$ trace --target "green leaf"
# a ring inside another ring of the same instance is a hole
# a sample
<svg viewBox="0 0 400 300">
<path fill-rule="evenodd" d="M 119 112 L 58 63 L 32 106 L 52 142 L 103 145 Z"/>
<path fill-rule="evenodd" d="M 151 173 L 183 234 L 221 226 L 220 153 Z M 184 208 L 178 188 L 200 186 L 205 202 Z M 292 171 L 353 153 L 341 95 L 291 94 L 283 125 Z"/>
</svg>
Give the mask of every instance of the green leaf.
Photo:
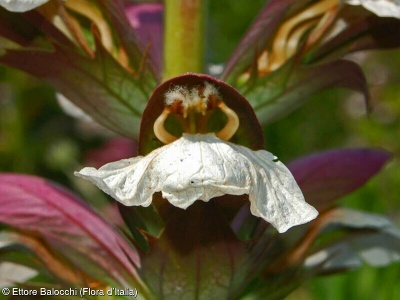
<svg viewBox="0 0 400 300">
<path fill-rule="evenodd" d="M 294 72 L 285 84 L 287 74 L 283 68 L 276 76 L 283 76 L 280 81 L 273 73 L 262 80 L 263 85 L 257 85 L 250 90 L 246 91 L 245 95 L 254 106 L 254 109 L 262 125 L 270 123 L 284 116 L 300 107 L 314 94 L 328 88 L 346 88 L 361 92 L 363 94 L 368 107 L 370 97 L 365 77 L 360 67 L 356 64 L 352 62 L 344 60 L 340 60 L 314 66 L 299 66 L 292 70 Z M 282 88 L 283 84 L 287 85 Z"/>
<path fill-rule="evenodd" d="M 148 235 L 159 238 L 164 227 L 164 223 L 153 205 L 146 207 L 136 206 L 138 207 L 126 206 L 119 204 L 118 206 L 122 217 L 124 220 L 137 244 L 141 247 L 142 250 L 146 251 L 150 248 L 147 240 Z"/>
<path fill-rule="evenodd" d="M 243 85 L 238 87 L 238 88 L 246 97 L 254 109 L 258 109 L 273 99 L 279 96 L 284 93 L 286 89 L 294 68 L 294 60 L 292 59 L 287 63 L 282 66 L 282 67 L 271 73 L 265 76 L 260 77 L 258 76 L 254 76 L 247 82 Z"/>
</svg>

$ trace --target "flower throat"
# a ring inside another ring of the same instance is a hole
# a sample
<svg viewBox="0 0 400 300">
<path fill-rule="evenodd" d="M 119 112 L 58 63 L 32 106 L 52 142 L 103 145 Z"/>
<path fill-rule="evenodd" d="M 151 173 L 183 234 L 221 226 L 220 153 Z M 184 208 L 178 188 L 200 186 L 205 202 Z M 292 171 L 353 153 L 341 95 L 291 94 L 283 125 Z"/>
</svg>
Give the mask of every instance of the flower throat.
<svg viewBox="0 0 400 300">
<path fill-rule="evenodd" d="M 166 130 L 164 124 L 168 117 L 172 115 L 180 122 L 184 133 L 196 134 L 197 133 L 207 133 L 206 128 L 209 117 L 214 110 L 218 107 L 227 117 L 227 122 L 223 128 L 215 135 L 222 140 L 230 140 L 239 127 L 239 119 L 236 113 L 224 103 L 216 87 L 206 81 L 203 85 L 199 85 L 190 89 L 185 86 L 175 86 L 164 94 L 166 106 L 161 114 L 156 120 L 154 124 L 154 132 L 157 138 L 163 143 L 168 144 L 179 139 Z"/>
</svg>

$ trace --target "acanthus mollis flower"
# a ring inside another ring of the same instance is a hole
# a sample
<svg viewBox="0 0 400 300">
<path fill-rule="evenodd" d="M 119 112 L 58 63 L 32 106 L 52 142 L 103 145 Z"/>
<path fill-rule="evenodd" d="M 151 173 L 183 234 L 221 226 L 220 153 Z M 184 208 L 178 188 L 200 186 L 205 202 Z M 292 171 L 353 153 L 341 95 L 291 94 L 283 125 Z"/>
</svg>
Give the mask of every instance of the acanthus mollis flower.
<svg viewBox="0 0 400 300">
<path fill-rule="evenodd" d="M 8 10 L 15 12 L 25 12 L 36 8 L 44 4 L 50 0 L 0 0 L 0 5 Z"/>
<path fill-rule="evenodd" d="M 154 135 L 166 145 L 156 149 L 145 156 L 141 156 L 110 163 L 97 170 L 93 168 L 85 168 L 75 174 L 91 181 L 105 192 L 125 205 L 150 206 L 154 192 L 158 192 L 174 206 L 185 209 L 198 200 L 208 201 L 213 198 L 225 195 L 249 195 L 251 213 L 269 222 L 280 232 L 284 232 L 293 226 L 303 224 L 315 218 L 318 214 L 316 210 L 305 202 L 303 195 L 291 173 L 275 156 L 264 150 L 253 151 L 243 146 L 237 145 L 228 141 L 236 134 L 241 122 L 251 123 L 242 116 L 241 119 L 228 104 L 246 106 L 245 114 L 250 119 L 255 117 L 250 107 L 242 96 L 231 87 L 207 75 L 187 74 L 165 82 L 157 88 L 149 101 L 149 107 L 157 105 L 164 108 L 153 124 Z M 217 109 L 227 117 L 226 125 L 215 133 L 208 133 L 208 123 Z M 166 123 L 170 117 L 181 123 L 181 137 L 177 138 L 165 128 Z M 150 121 L 145 112 L 142 126 L 146 127 Z M 255 128 L 247 135 L 254 135 L 258 127 L 254 119 Z"/>
<path fill-rule="evenodd" d="M 353 5 L 360 5 L 364 7 L 364 8 L 381 17 L 389 17 L 400 18 L 400 2 L 397 0 L 346 0 L 344 1 L 346 4 Z"/>
</svg>

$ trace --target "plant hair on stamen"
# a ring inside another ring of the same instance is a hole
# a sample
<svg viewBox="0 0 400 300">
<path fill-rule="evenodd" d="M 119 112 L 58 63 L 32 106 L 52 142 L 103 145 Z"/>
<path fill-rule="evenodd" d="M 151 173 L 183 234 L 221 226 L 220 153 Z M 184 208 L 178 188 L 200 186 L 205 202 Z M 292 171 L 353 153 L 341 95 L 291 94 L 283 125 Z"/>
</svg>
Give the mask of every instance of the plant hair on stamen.
<svg viewBox="0 0 400 300">
<path fill-rule="evenodd" d="M 210 97 L 220 98 L 220 96 L 217 88 L 208 82 L 204 82 L 204 86 L 196 86 L 191 89 L 185 86 L 175 86 L 165 93 L 165 103 L 167 106 L 171 106 L 175 104 L 179 104 L 182 108 L 183 112 L 183 117 L 186 118 L 189 110 L 193 110 L 200 113 L 204 115 L 206 113 Z"/>
</svg>

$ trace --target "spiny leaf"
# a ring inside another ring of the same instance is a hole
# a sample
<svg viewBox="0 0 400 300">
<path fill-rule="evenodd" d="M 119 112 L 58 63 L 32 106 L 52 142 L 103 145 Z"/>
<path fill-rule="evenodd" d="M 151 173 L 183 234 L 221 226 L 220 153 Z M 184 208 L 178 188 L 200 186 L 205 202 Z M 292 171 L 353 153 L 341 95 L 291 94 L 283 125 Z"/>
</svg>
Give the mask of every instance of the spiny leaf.
<svg viewBox="0 0 400 300">
<path fill-rule="evenodd" d="M 133 49 L 128 53 L 143 63 L 139 74 L 133 75 L 120 65 L 95 37 L 96 45 L 94 58 L 89 57 L 75 45 L 65 38 L 59 30 L 36 12 L 19 15 L 12 15 L 8 12 L 0 11 L 1 18 L 0 25 L 0 33 L 10 40 L 20 45 L 20 48 L 6 49 L 4 45 L 0 45 L 3 49 L 0 58 L 0 62 L 11 67 L 17 68 L 43 80 L 56 89 L 101 124 L 110 129 L 129 138 L 134 138 L 138 136 L 140 119 L 150 93 L 155 85 L 155 81 L 148 69 L 147 65 L 136 44 L 136 40 L 124 36 L 124 42 L 131 41 L 133 45 L 128 46 Z M 35 30 L 29 30 L 31 26 Z M 18 26 L 13 27 L 17 22 Z"/>
<path fill-rule="evenodd" d="M 119 210 L 122 217 L 129 229 L 136 243 L 140 246 L 142 250 L 147 251 L 149 250 L 149 244 L 148 246 L 147 236 L 159 237 L 164 227 L 163 221 L 158 214 L 154 206 L 147 207 L 143 207 L 139 206 L 138 207 L 126 206 L 119 204 L 118 205 Z"/>
<path fill-rule="evenodd" d="M 150 88 L 147 92 L 151 92 L 154 87 L 153 85 L 155 79 L 159 82 L 161 75 L 161 71 L 155 64 L 151 57 L 147 57 L 146 50 L 146 45 L 141 45 L 139 42 L 139 32 L 136 32 L 130 24 L 127 15 L 126 15 L 123 1 L 119 0 L 110 1 L 106 0 L 102 0 L 98 2 L 98 4 L 109 18 L 113 28 L 120 39 L 121 43 L 126 51 L 135 70 L 141 70 L 141 76 L 137 79 L 145 86 Z"/>
<path fill-rule="evenodd" d="M 314 94 L 328 88 L 346 88 L 361 92 L 364 96 L 368 109 L 370 97 L 366 80 L 361 68 L 356 64 L 352 62 L 344 60 L 337 60 L 339 61 L 330 62 L 322 65 L 297 67 L 294 72 L 288 80 L 287 84 L 282 93 L 277 94 L 273 91 L 271 92 L 268 85 L 260 86 L 252 90 L 248 91 L 245 95 L 251 103 L 258 103 L 254 108 L 261 124 L 265 125 L 278 119 L 293 111 L 301 106 Z M 272 98 L 267 97 L 272 94 Z"/>
<path fill-rule="evenodd" d="M 0 62 L 19 69 L 44 80 L 60 92 L 71 101 L 82 109 L 99 123 L 120 134 L 130 138 L 138 137 L 140 118 L 147 99 L 146 95 L 140 89 L 132 76 L 124 70 L 103 50 L 96 53 L 97 60 L 93 61 L 89 59 L 75 55 L 67 49 L 57 48 L 54 53 L 30 51 L 7 50 L 6 54 L 0 57 Z"/>
</svg>

